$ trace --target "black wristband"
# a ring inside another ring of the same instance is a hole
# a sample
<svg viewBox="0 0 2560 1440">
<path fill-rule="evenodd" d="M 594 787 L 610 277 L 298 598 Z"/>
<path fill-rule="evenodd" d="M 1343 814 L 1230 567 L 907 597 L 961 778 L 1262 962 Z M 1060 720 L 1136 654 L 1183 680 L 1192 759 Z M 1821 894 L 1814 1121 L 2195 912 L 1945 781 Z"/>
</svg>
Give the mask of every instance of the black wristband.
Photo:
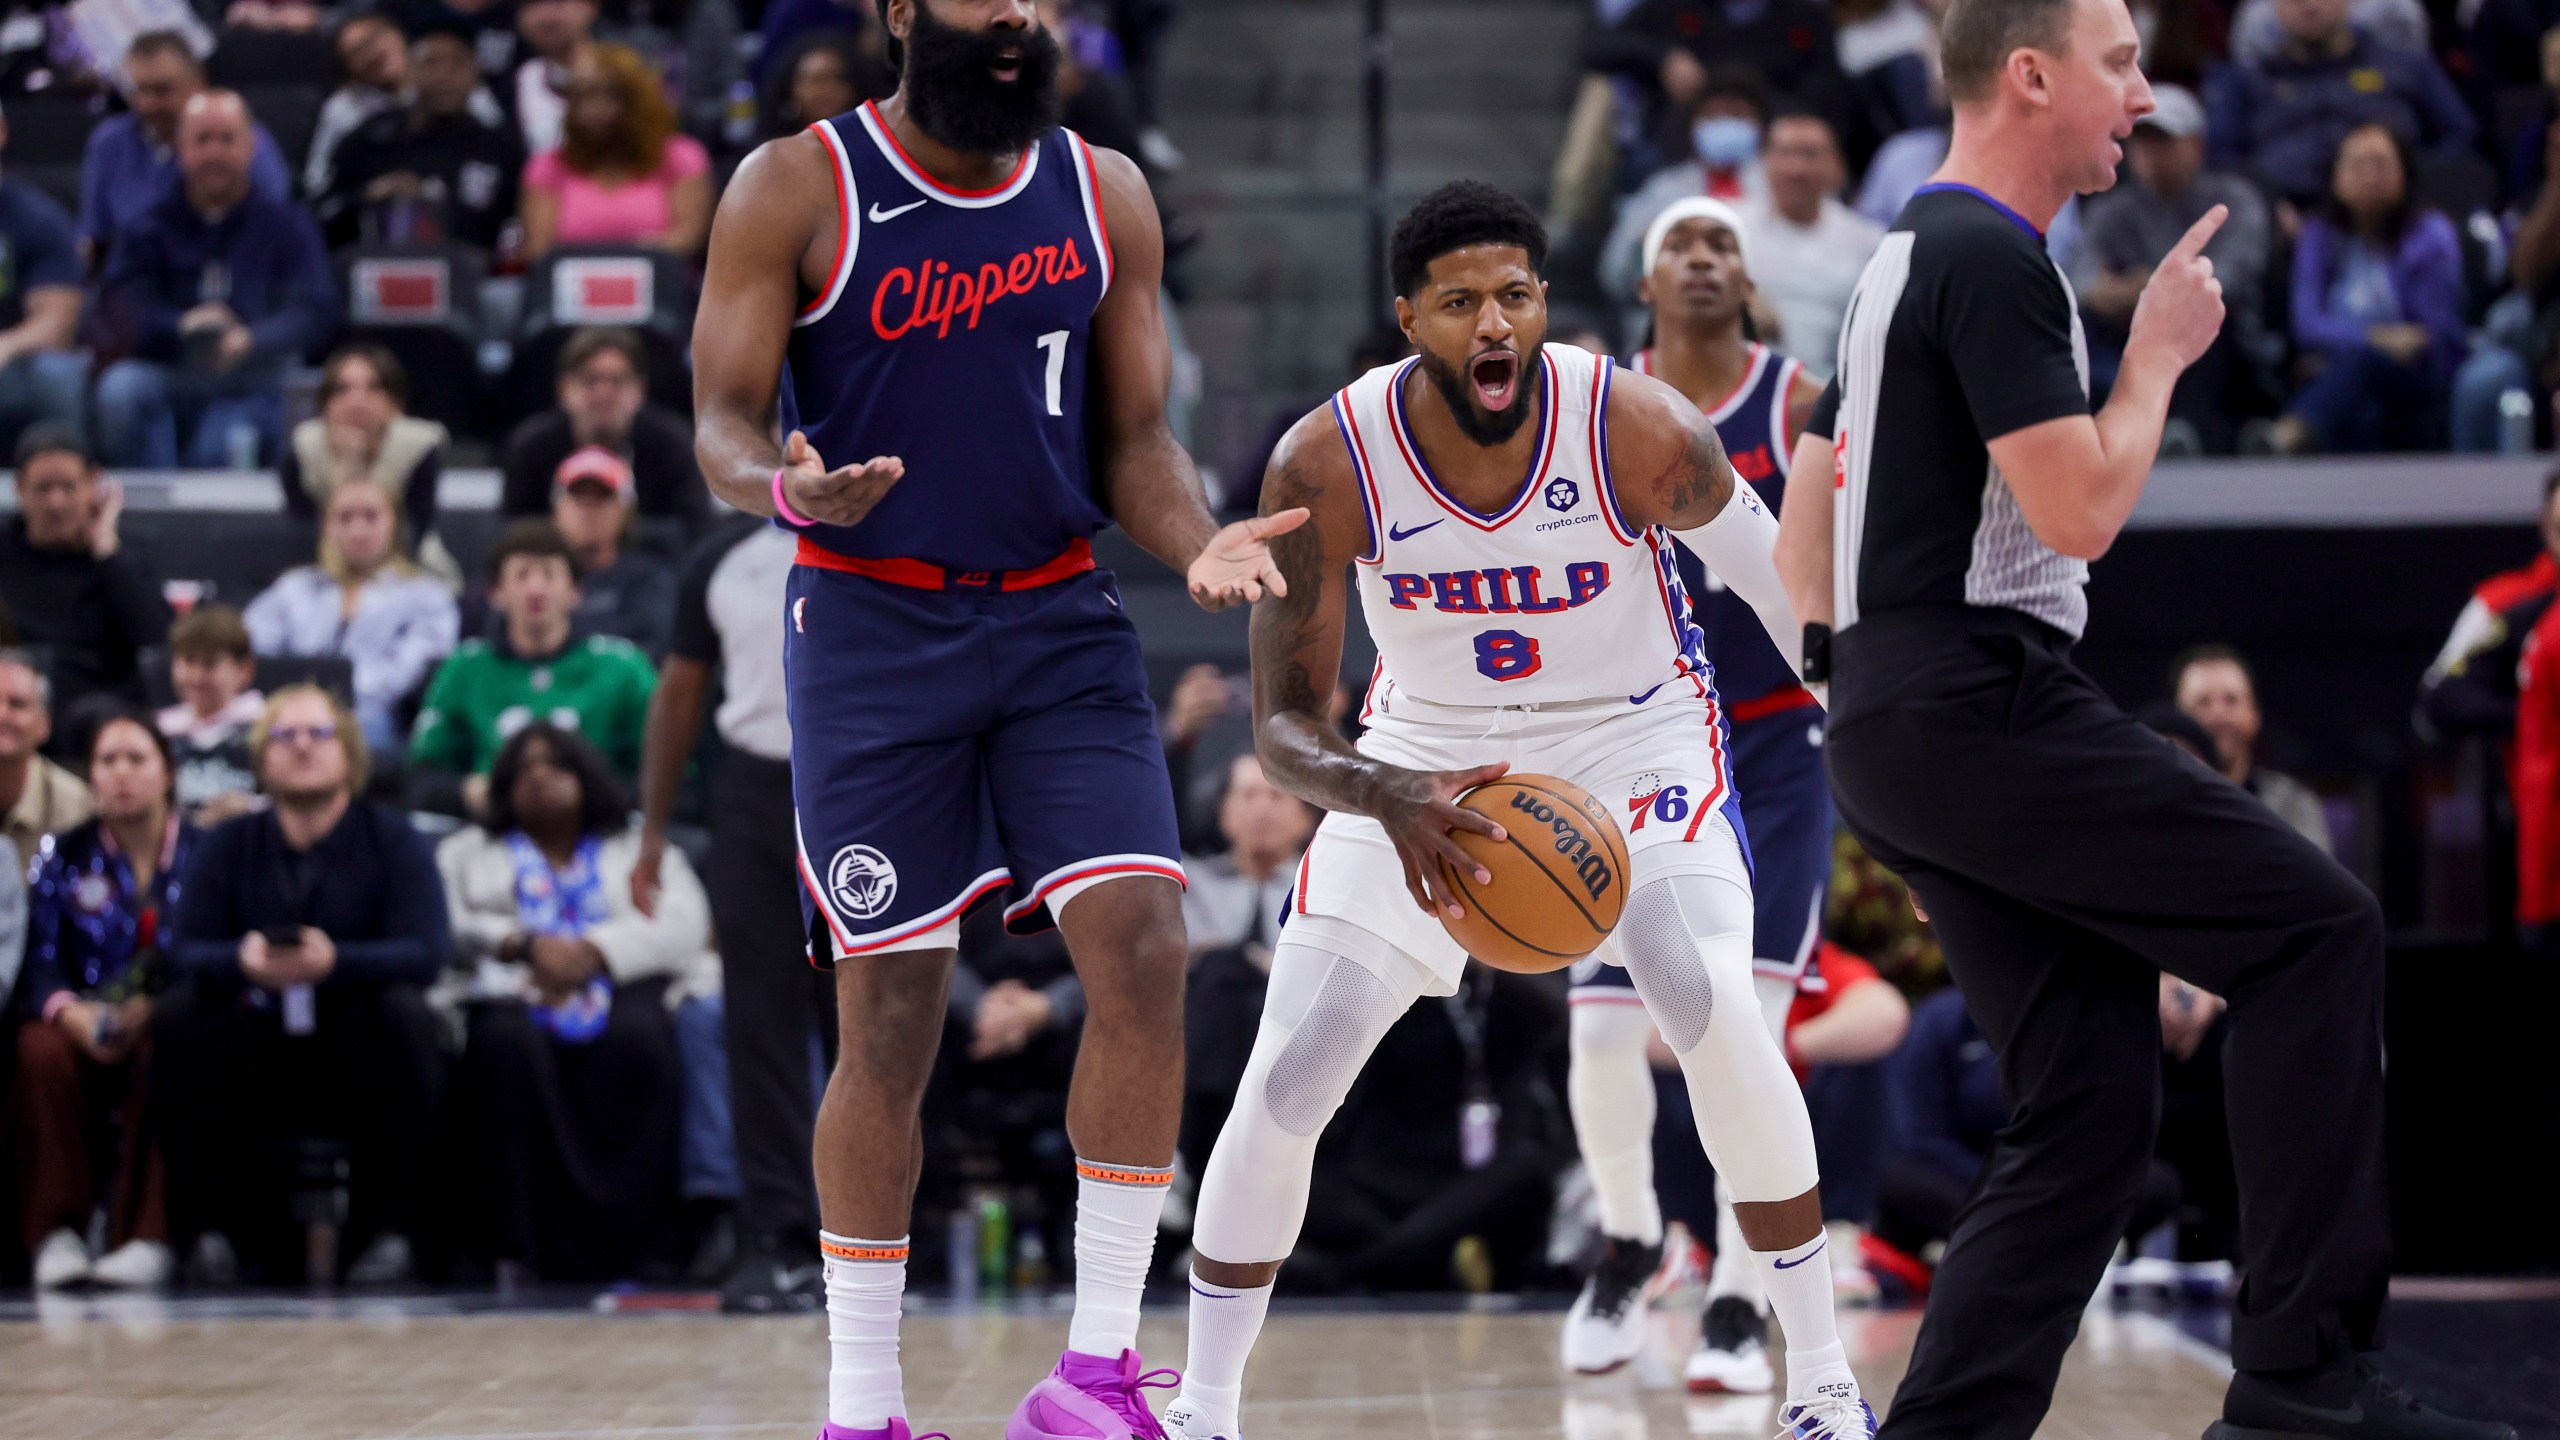
<svg viewBox="0 0 2560 1440">
<path fill-rule="evenodd" d="M 1818 623 L 1806 623 L 1803 627 L 1802 678 L 1806 684 L 1826 684 L 1831 678 L 1831 627 Z"/>
</svg>

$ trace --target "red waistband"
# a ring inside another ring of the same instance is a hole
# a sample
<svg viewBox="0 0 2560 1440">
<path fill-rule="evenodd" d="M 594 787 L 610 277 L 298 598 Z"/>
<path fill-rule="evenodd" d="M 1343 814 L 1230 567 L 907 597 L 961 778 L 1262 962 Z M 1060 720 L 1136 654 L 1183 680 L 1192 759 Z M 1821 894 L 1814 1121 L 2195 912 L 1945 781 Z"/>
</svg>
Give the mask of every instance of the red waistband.
<svg viewBox="0 0 2560 1440">
<path fill-rule="evenodd" d="M 1077 539 L 1055 558 L 1027 570 L 957 572 L 926 562 L 906 558 L 868 559 L 839 555 L 802 536 L 798 542 L 796 561 L 800 564 L 854 574 L 894 584 L 926 589 L 997 589 L 1008 592 L 1032 589 L 1050 585 L 1096 568 L 1089 540 Z"/>
<path fill-rule="evenodd" d="M 1818 705 L 1819 701 L 1810 691 L 1800 685 L 1790 685 L 1765 695 L 1748 700 L 1731 701 L 1726 707 L 1730 723 L 1743 723 L 1776 714 Z"/>
</svg>

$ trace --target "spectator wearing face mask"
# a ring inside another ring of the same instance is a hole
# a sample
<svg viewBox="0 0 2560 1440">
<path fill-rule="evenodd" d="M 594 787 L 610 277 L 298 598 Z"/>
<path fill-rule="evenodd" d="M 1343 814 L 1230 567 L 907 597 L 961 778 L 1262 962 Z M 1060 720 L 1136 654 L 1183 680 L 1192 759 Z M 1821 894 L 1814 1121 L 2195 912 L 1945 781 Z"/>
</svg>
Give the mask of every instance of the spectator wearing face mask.
<svg viewBox="0 0 2560 1440">
<path fill-rule="evenodd" d="M 1768 88 L 1759 77 L 1745 70 L 1718 71 L 1703 82 L 1690 109 L 1690 157 L 1656 173 L 1619 205 L 1616 223 L 1603 247 L 1599 269 L 1605 289 L 1620 300 L 1632 303 L 1640 276 L 1642 239 L 1655 218 L 1677 200 L 1701 195 L 1745 204 L 1765 200 L 1768 184 L 1763 164 L 1763 138 L 1770 107 Z"/>
</svg>

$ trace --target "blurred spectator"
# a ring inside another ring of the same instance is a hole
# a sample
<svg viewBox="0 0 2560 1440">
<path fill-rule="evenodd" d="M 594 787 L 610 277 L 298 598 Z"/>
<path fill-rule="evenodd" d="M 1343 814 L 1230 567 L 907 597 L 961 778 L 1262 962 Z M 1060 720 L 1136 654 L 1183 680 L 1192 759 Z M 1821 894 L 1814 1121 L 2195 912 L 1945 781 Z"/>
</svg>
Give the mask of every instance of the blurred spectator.
<svg viewBox="0 0 2560 1440">
<path fill-rule="evenodd" d="M 862 48 L 856 35 L 846 30 L 808 31 L 793 42 L 793 51 L 770 69 L 762 90 L 763 133 L 768 138 L 794 133 L 812 123 L 850 111 L 867 98 L 882 96 L 895 89 L 896 77 Z"/>
<path fill-rule="evenodd" d="M 2431 51 L 2434 47 L 2428 13 L 2418 0 L 2347 0 L 2346 19 L 2352 27 L 2367 31 L 2397 50 Z M 2280 0 L 2242 0 L 2229 22 L 2228 59 L 2243 65 L 2258 66 L 2283 55 L 2290 40 Z"/>
<path fill-rule="evenodd" d="M 1765 199 L 1768 187 L 1762 159 L 1764 134 L 1770 106 L 1769 91 L 1758 75 L 1746 70 L 1722 70 L 1700 82 L 1688 111 L 1692 123 L 1687 133 L 1688 157 L 1653 174 L 1640 188 L 1620 202 L 1614 226 L 1603 245 L 1599 275 L 1607 292 L 1623 302 L 1631 302 L 1640 276 L 1642 238 L 1656 216 L 1676 200 L 1701 194 L 1740 203 Z M 1674 48 L 1669 54 L 1685 61 L 1689 51 Z"/>
<path fill-rule="evenodd" d="M 1215 812 L 1227 782 L 1226 761 L 1253 749 L 1249 721 L 1242 718 L 1249 708 L 1244 676 L 1230 677 L 1215 663 L 1201 662 L 1185 669 L 1160 717 L 1160 739 L 1176 799 L 1181 836 L 1186 851 L 1214 851 L 1222 847 Z"/>
<path fill-rule="evenodd" d="M 2412 155 L 2405 141 L 2385 125 L 2373 122 L 2354 129 L 2338 147 L 2330 195 L 2305 222 L 2295 248 L 2292 276 L 2292 325 L 2297 345 L 2318 372 L 2265 433 L 2265 446 L 2279 453 L 2434 448 L 2442 443 L 2445 401 L 2467 340 L 2462 314 L 2463 277 L 2459 238 L 2452 222 L 2438 211 L 2420 208 L 2410 192 Z"/>
<path fill-rule="evenodd" d="M 2228 318 L 2221 338 L 2181 377 L 2171 401 L 2171 418 L 2191 428 L 2202 448 L 2227 453 L 2237 436 L 2226 393 L 2252 359 L 2244 338 L 2256 335 L 2265 300 L 2263 287 L 2271 250 L 2270 217 L 2257 188 L 2238 177 L 2205 168 L 2204 113 L 2195 96 L 2181 87 L 2162 84 L 2152 90 L 2157 108 L 2136 124 L 2129 147 L 2130 181 L 2087 201 L 2085 241 L 2073 281 L 2087 316 L 2093 379 L 2100 388 L 2111 385 L 2136 303 L 2155 266 L 2200 218 L 2217 204 L 2228 208 L 2228 217 L 2205 249 L 2223 292 Z"/>
<path fill-rule="evenodd" d="M 2421 717 L 2439 738 L 2481 736 L 2503 743 L 2515 735 L 2523 647 L 2560 592 L 2560 467 L 2545 475 L 2537 529 L 2541 548 L 2529 565 L 2489 577 L 2474 589 L 2421 683 Z"/>
<path fill-rule="evenodd" d="M 2476 73 L 2472 80 L 2489 94 L 2501 89 L 2528 87 L 2542 82 L 2547 70 L 2546 54 L 2552 31 L 2560 26 L 2560 7 L 2547 0 L 2487 0 L 2470 10 L 2468 37 L 2463 47 Z"/>
<path fill-rule="evenodd" d="M 1562 994 L 1536 979 L 1469 966 L 1455 995 L 1418 1002 L 1389 1029 L 1319 1142 L 1311 1198 L 1299 1246 L 1289 1259 L 1294 1282 L 1313 1290 L 1511 1290 L 1540 1275 L 1555 1175 L 1573 1159 L 1571 1131 L 1552 1081 L 1566 1028 Z M 1495 1113 L 1468 1124 L 1466 1112 L 1489 1098 Z"/>
<path fill-rule="evenodd" d="M 2310 206 L 2329 189 L 2335 157 L 2352 129 L 2383 125 L 2405 141 L 2429 149 L 2463 149 L 2473 144 L 2477 123 L 2450 81 L 2427 50 L 2403 48 L 2350 22 L 2347 0 L 2277 0 L 2276 12 L 2287 39 L 2283 50 L 2258 63 L 2235 63 L 2218 71 L 2208 82 L 2209 146 L 2216 166 L 2248 172 L 2295 205 Z"/>
<path fill-rule="evenodd" d="M 1873 1237 L 1886 1247 L 1896 1273 L 1925 1275 L 1935 1262 L 2009 1115 L 1992 1051 L 1966 1009 L 1960 992 L 1949 988 L 1925 999 L 1913 1011 L 1908 1039 L 1889 1061 L 1888 1105 L 1893 1135 L 1892 1148 L 1881 1179 Z M 2176 1172 L 2155 1157 L 2139 1193 L 2126 1235 L 2136 1239 L 2167 1219 L 2178 1203 L 2180 1188 Z M 2183 1029 L 2163 1039 L 2183 1038 Z"/>
<path fill-rule="evenodd" d="M 28 425 L 47 422 L 79 429 L 83 426 L 87 362 L 75 347 L 86 277 L 71 218 L 48 193 L 2 172 L 0 176 L 0 266 L 0 451 L 13 447 L 20 432 Z M 0 152 L 7 148 L 9 132 L 5 115 L 0 115 Z"/>
<path fill-rule="evenodd" d="M 2560 671 L 2553 668 L 2560 644 L 2547 591 L 2534 601 L 2512 604 L 2508 612 L 2523 624 L 2537 603 L 2541 611 L 2514 649 L 2517 659 L 2513 741 L 2509 749 L 2508 779 L 2516 827 L 2516 919 L 2529 947 L 2536 953 L 2548 953 L 2560 922 Z M 2474 655 L 2475 668 L 2487 655 Z"/>
<path fill-rule="evenodd" d="M 323 7 L 305 0 L 232 0 L 221 12 L 225 28 L 306 32 L 320 28 L 324 13 Z"/>
<path fill-rule="evenodd" d="M 553 520 L 575 557 L 580 575 L 581 599 L 571 618 L 582 633 L 614 636 L 632 642 L 653 660 L 664 654 L 674 618 L 677 584 L 673 568 L 663 558 L 632 546 L 636 524 L 631 466 L 612 450 L 591 445 L 570 454 L 555 474 Z"/>
<path fill-rule="evenodd" d="M 622 328 L 578 330 L 562 346 L 557 363 L 557 407 L 527 418 L 507 439 L 501 461 L 504 479 L 500 507 L 507 517 L 525 518 L 549 515 L 558 467 L 575 450 L 596 445 L 613 451 L 631 462 L 640 514 L 683 518 L 689 529 L 699 528 L 708 511 L 708 492 L 694 461 L 692 432 L 687 416 L 648 401 L 646 352 L 638 334 Z"/>
<path fill-rule="evenodd" d="M 95 812 L 93 794 L 83 781 L 38 752 L 52 736 L 51 690 L 48 680 L 24 651 L 0 649 L 0 817 L 5 817 L 5 831 L 14 851 L 14 867 L 23 875 L 45 847 L 47 840 L 88 820 Z"/>
<path fill-rule="evenodd" d="M 1757 298 L 1776 313 L 1778 334 L 1762 337 L 1805 364 L 1816 376 L 1827 378 L 1835 367 L 1838 337 L 1849 297 L 1885 230 L 1851 209 L 1838 198 L 1848 176 L 1836 137 L 1826 120 L 1805 111 L 1779 114 L 1767 127 L 1763 154 L 1766 194 L 1741 208 L 1751 249 L 1771 260 L 1754 286 Z"/>
<path fill-rule="evenodd" d="M 92 265 L 110 261 L 125 232 L 143 221 L 180 183 L 181 162 L 178 153 L 182 113 L 205 86 L 203 69 L 184 37 L 173 31 L 151 31 L 135 37 L 124 59 L 130 112 L 105 118 L 89 136 L 82 165 L 81 241 Z M 250 143 L 240 159 L 249 189 L 280 206 L 292 200 L 292 183 L 281 148 L 262 125 L 247 121 Z"/>
<path fill-rule="evenodd" d="M 1275 410 L 1251 449 L 1239 456 L 1224 480 L 1218 514 L 1222 523 L 1231 523 L 1258 515 L 1263 485 L 1271 458 L 1287 433 L 1311 409 L 1326 403 L 1325 396 L 1309 396 L 1301 403 L 1284 403 Z M 1341 379 L 1344 385 L 1379 366 L 1395 363 L 1413 352 L 1410 341 L 1394 325 L 1383 325 L 1362 335 L 1351 347 Z"/>
<path fill-rule="evenodd" d="M 2555 305 L 2554 276 L 2560 276 L 2560 162 L 2560 94 L 2560 29 L 2555 29 L 2541 44 L 2545 78 L 2541 117 L 2515 134 L 2510 169 L 2510 197 L 2516 203 L 2508 254 L 2508 279 L 2513 287 L 2488 310 L 2479 343 L 2457 374 L 2451 404 L 2452 441 L 2457 450 L 2501 449 L 2497 401 L 2510 388 L 2548 395 L 2557 379 L 2552 362 L 2560 344 L 2560 305 Z"/>
<path fill-rule="evenodd" d="M 250 635 L 239 610 L 225 605 L 197 605 L 171 627 L 168 644 L 172 686 L 179 702 L 160 711 L 155 720 L 160 734 L 168 740 L 174 766 L 175 800 L 179 813 L 194 825 L 209 826 L 255 809 L 256 780 L 248 734 L 263 710 L 265 698 L 254 686 L 257 665 Z"/>
<path fill-rule="evenodd" d="M 173 1274 L 161 1153 L 147 1111 L 154 998 L 169 982 L 163 947 L 198 834 L 174 809 L 174 773 L 168 746 L 144 716 L 128 713 L 102 722 L 90 742 L 88 765 L 99 816 L 59 836 L 31 875 L 23 1024 L 17 1043 L 19 1217 L 40 1290 L 86 1281 L 108 1286 L 147 1288 L 163 1285 Z M 86 1239 L 100 1175 L 113 1176 L 106 1212 L 106 1254 L 92 1261 Z"/>
<path fill-rule="evenodd" d="M 677 130 L 677 118 L 653 69 L 636 52 L 617 44 L 596 44 L 579 51 L 571 63 L 560 146 L 536 155 L 525 171 L 522 200 L 526 256 L 537 258 L 559 244 L 654 246 L 690 260 L 700 258 L 713 210 L 708 157 L 701 144 Z"/>
<path fill-rule="evenodd" d="M 2173 691 L 2177 706 L 2211 734 L 2217 751 L 2208 763 L 2229 779 L 2256 796 L 2286 824 L 2326 852 L 2333 851 L 2333 841 L 2318 794 L 2300 781 L 2256 763 L 2262 725 L 2253 670 L 2239 653 L 2227 645 L 2211 644 L 2190 648 L 2173 667 Z"/>
<path fill-rule="evenodd" d="M 335 281 L 321 237 L 308 212 L 251 188 L 249 113 L 237 93 L 214 89 L 189 101 L 179 136 L 183 183 L 133 222 L 115 249 L 101 287 L 107 315 L 130 351 L 98 381 L 98 429 L 112 463 L 166 469 L 185 461 L 199 468 L 247 468 L 272 462 L 282 440 L 284 371 L 327 340 L 339 320 Z"/>
<path fill-rule="evenodd" d="M 880 24 L 877 0 L 769 0 L 763 11 L 758 52 L 758 84 L 769 85 L 782 70 L 781 61 L 793 54 L 804 36 L 816 32 L 852 35 L 867 54 L 877 55 L 885 33 Z"/>
<path fill-rule="evenodd" d="M 1294 882 L 1297 865 L 1314 830 L 1317 817 L 1306 803 L 1268 781 L 1256 756 L 1248 753 L 1233 760 L 1218 808 L 1218 827 L 1229 848 L 1220 855 L 1185 858 L 1188 883 L 1183 899 L 1184 923 L 1194 953 L 1252 942 L 1269 950 L 1277 945 L 1281 912 Z"/>
<path fill-rule="evenodd" d="M 480 82 L 465 30 L 447 22 L 419 31 L 410 43 L 410 92 L 407 106 L 386 109 L 361 123 L 337 148 L 329 189 L 315 196 L 315 208 L 332 246 L 344 246 L 360 240 L 399 243 L 457 242 L 494 254 L 517 212 L 517 186 L 525 149 L 505 122 L 473 113 Z"/>
<path fill-rule="evenodd" d="M 1071 39 L 1071 0 L 1037 0 L 1036 8 L 1042 22 L 1060 42 L 1059 93 L 1063 103 L 1062 122 L 1094 145 L 1116 150 L 1131 158 L 1155 185 L 1154 164 L 1148 159 L 1136 104 L 1123 77 L 1084 61 Z"/>
<path fill-rule="evenodd" d="M 423 559 L 434 552 L 443 571 L 454 564 L 435 537 L 440 483 L 450 438 L 443 424 L 404 413 L 409 391 L 405 369 L 389 350 L 373 342 L 354 342 L 332 353 L 323 368 L 316 415 L 294 427 L 277 470 L 286 512 L 305 522 L 316 518 L 338 486 L 351 478 L 369 480 L 391 496 L 407 527 L 407 542 L 398 548 Z M 458 571 L 445 578 L 458 582 Z"/>
<path fill-rule="evenodd" d="M 378 11 L 360 14 L 346 20 L 333 37 L 332 46 L 339 69 L 339 84 L 322 103 L 307 153 L 302 186 L 304 194 L 318 198 L 330 190 L 337 147 L 368 119 L 397 107 L 408 86 L 409 52 L 406 38 L 393 18 Z"/>
<path fill-rule="evenodd" d="M 1840 66 L 1853 85 L 1869 93 L 1882 112 L 1877 117 L 1888 134 L 1928 122 L 1942 98 L 1938 71 L 1939 21 L 1946 4 L 1923 5 L 1915 0 L 1843 0 L 1833 6 Z"/>
<path fill-rule="evenodd" d="M 651 700 L 644 767 L 642 851 L 633 873 L 636 904 L 651 909 L 679 791 L 717 680 L 717 765 L 703 777 L 710 845 L 704 877 L 719 947 L 738 1166 L 740 1262 L 721 1289 L 722 1308 L 732 1314 L 814 1310 L 821 1302 L 820 1275 L 802 1256 L 819 1220 L 807 1158 L 814 1125 L 812 1058 L 835 1029 L 832 980 L 801 961 L 806 945 L 791 827 L 790 729 L 783 683 L 783 631 L 775 622 L 796 548 L 794 536 L 757 518 L 739 517 L 697 546 L 685 561 L 672 641 Z"/>
<path fill-rule="evenodd" d="M 76 433 L 51 425 L 31 428 L 21 436 L 15 455 L 17 512 L 0 530 L 0 601 L 15 617 L 21 643 L 46 650 L 61 712 L 70 716 L 91 695 L 110 692 L 133 700 L 140 697 L 139 653 L 164 639 L 172 617 L 155 578 L 146 565 L 123 548 L 120 531 L 122 486 L 101 472 Z"/>
<path fill-rule="evenodd" d="M 424 1156 L 433 1130 L 439 1067 L 434 1020 L 423 995 L 450 955 L 449 922 L 431 847 L 400 812 L 362 799 L 370 759 L 354 716 L 322 688 L 295 684 L 271 696 L 251 744 L 269 807 L 209 831 L 183 877 L 170 953 L 180 985 L 164 1002 L 154 1063 L 187 1083 L 162 1087 L 174 1230 L 181 1241 L 208 1234 L 226 1237 L 196 1252 L 207 1261 L 227 1246 L 254 1270 L 291 1274 L 304 1248 L 285 1201 L 282 1169 L 264 1161 L 313 1135 L 335 1136 L 346 1148 L 352 1202 L 344 1233 L 357 1255 L 346 1276 L 358 1285 L 396 1281 L 412 1272 L 411 1238 L 424 1214 Z"/>
<path fill-rule="evenodd" d="M 469 38 L 480 73 L 494 87 L 503 88 L 520 59 L 520 44 L 515 29 L 518 0 L 390 0 L 377 8 L 394 18 L 405 34 L 415 36 L 431 26 L 458 26 Z"/>
<path fill-rule="evenodd" d="M 716 1017 L 718 974 L 709 954 L 706 898 L 680 851 L 664 857 L 650 913 L 635 908 L 630 880 L 640 846 L 623 794 L 594 748 L 572 733 L 538 721 L 511 736 L 494 763 L 486 820 L 446 838 L 436 854 L 451 912 L 455 964 L 469 973 L 468 1040 L 456 1078 L 457 1133 L 463 1137 L 463 1227 L 466 1249 L 528 1266 L 546 1278 L 607 1279 L 628 1275 L 664 1248 L 676 1205 L 683 1080 L 673 1013 L 681 1002 L 708 999 Z"/>
<path fill-rule="evenodd" d="M 1616 24 L 1596 28 L 1585 47 L 1585 68 L 1628 76 L 1660 95 L 1669 114 L 1691 117 L 1710 85 L 1709 67 L 1747 72 L 1764 80 L 1767 94 L 1788 98 L 1821 111 L 1837 128 L 1849 122 L 1848 90 L 1841 74 L 1831 13 L 1816 0 L 1767 0 L 1763 3 L 1735 4 L 1722 0 L 1642 0 Z"/>
<path fill-rule="evenodd" d="M 515 24 L 523 49 L 529 52 L 516 67 L 508 89 L 508 101 L 525 149 L 536 154 L 559 146 L 567 104 L 564 93 L 570 83 L 571 65 L 577 51 L 593 40 L 598 11 L 596 0 L 523 0 L 517 10 Z"/>
<path fill-rule="evenodd" d="M 13 848 L 0 852 L 0 1016 L 15 1015 L 15 988 L 24 956 L 27 930 L 27 901 L 24 878 L 25 866 L 19 865 Z"/>
<path fill-rule="evenodd" d="M 399 520 L 390 491 L 368 478 L 344 481 L 331 494 L 323 514 L 317 564 L 287 571 L 248 605 L 243 618 L 258 652 L 278 656 L 337 655 L 351 662 L 354 706 L 368 744 L 388 751 L 396 747 L 402 733 L 400 711 L 459 640 L 458 608 L 451 591 L 439 580 L 422 573 L 400 547 Z"/>
<path fill-rule="evenodd" d="M 413 795 L 422 808 L 471 815 L 485 813 L 489 769 L 506 738 L 533 717 L 583 735 L 604 754 L 618 781 L 627 785 L 636 777 L 654 671 L 639 649 L 616 637 L 576 634 L 571 619 L 581 599 L 576 561 L 560 531 L 548 521 L 521 521 L 507 527 L 489 557 L 490 603 L 504 621 L 493 638 L 468 640 L 439 668 L 427 692 L 409 748 Z"/>
</svg>

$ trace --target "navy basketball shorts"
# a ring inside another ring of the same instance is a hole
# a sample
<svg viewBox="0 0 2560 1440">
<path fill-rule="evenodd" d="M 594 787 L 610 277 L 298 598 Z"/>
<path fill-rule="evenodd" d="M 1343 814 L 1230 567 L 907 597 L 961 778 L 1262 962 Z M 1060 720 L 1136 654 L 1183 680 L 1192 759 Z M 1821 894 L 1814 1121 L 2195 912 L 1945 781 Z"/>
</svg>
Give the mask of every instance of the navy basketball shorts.
<svg viewBox="0 0 2560 1440">
<path fill-rule="evenodd" d="M 1130 874 L 1183 880 L 1174 803 L 1136 636 L 1109 571 L 1096 569 L 1032 589 L 926 589 L 800 564 L 786 586 L 785 657 L 802 905 L 814 959 L 953 946 L 964 913 L 1000 894 L 1008 928 L 1022 934 L 1049 928 L 1069 899 L 1091 885 Z"/>
<path fill-rule="evenodd" d="M 1824 717 L 1820 708 L 1805 706 L 1730 724 L 1736 788 L 1750 844 L 1754 917 L 1754 972 L 1803 987 L 1816 949 L 1831 870 L 1834 819 L 1822 752 Z M 1571 976 L 1574 999 L 1605 1002 L 1633 999 L 1633 982 L 1627 971 L 1596 956 L 1577 963 Z"/>
</svg>

